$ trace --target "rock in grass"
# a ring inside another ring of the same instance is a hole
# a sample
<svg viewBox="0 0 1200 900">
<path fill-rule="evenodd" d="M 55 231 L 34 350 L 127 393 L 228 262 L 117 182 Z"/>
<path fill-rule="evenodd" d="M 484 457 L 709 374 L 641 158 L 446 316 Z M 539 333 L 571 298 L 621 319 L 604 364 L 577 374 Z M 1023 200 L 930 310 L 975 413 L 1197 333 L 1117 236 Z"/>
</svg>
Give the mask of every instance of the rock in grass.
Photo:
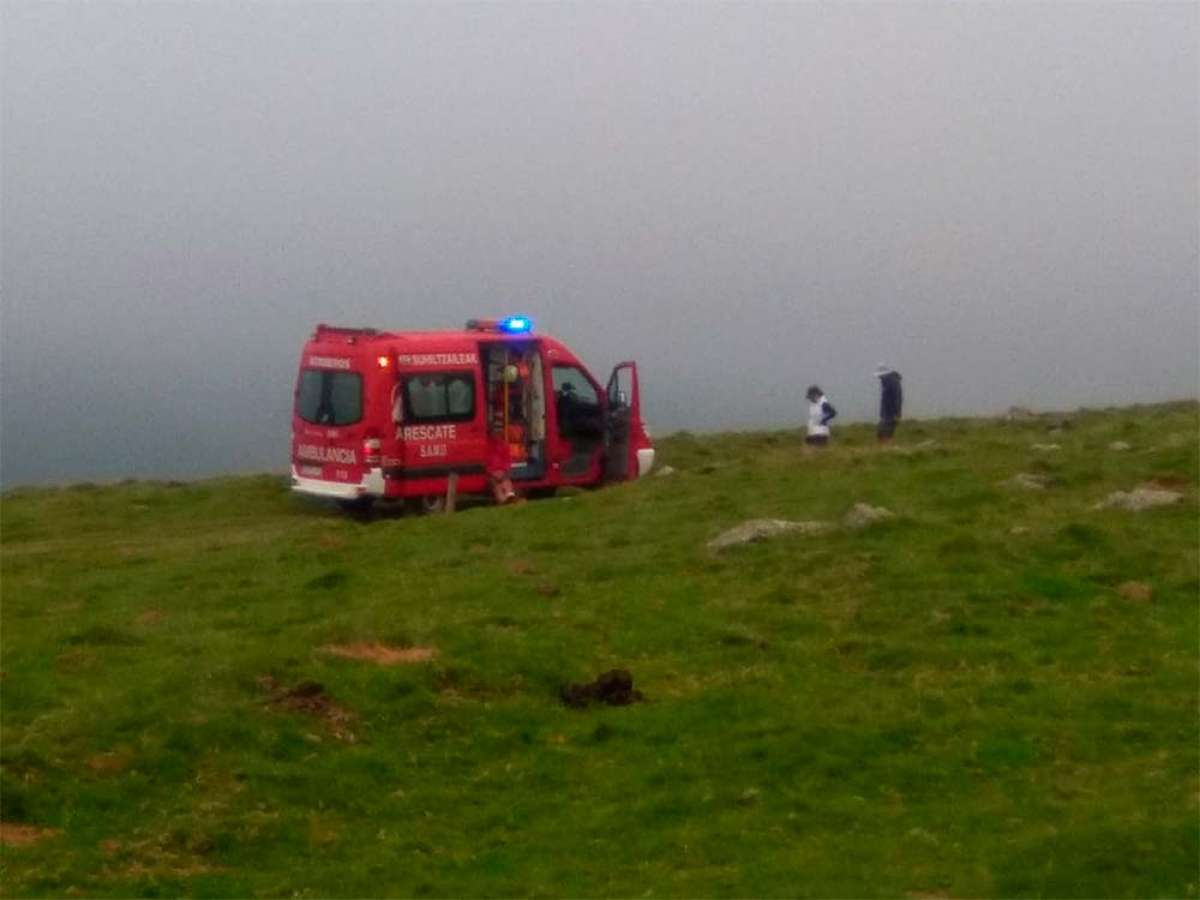
<svg viewBox="0 0 1200 900">
<path fill-rule="evenodd" d="M 843 522 L 846 527 L 852 529 L 861 529 L 876 523 L 894 518 L 894 513 L 884 507 L 874 507 L 864 503 L 856 503 L 846 515 Z"/>
<path fill-rule="evenodd" d="M 1005 486 L 1018 488 L 1028 490 L 1042 490 L 1049 486 L 1051 480 L 1045 476 L 1022 472 L 1001 483 Z"/>
<path fill-rule="evenodd" d="M 1153 487 L 1142 486 L 1128 492 L 1114 492 L 1099 504 L 1098 508 L 1113 508 L 1131 511 L 1140 511 L 1150 508 L 1174 504 L 1182 499 L 1182 494 L 1175 491 Z"/>
<path fill-rule="evenodd" d="M 655 475 L 659 477 L 667 477 L 675 474 L 676 470 L 674 467 L 667 465 L 656 470 Z"/>
<path fill-rule="evenodd" d="M 1115 452 L 1125 452 L 1131 450 L 1132 446 L 1128 442 L 1122 441 L 1113 441 L 1108 446 L 1108 450 Z"/>
<path fill-rule="evenodd" d="M 805 534 L 816 534 L 829 530 L 832 526 L 825 522 L 811 521 L 794 521 L 775 519 L 752 519 L 728 530 L 707 543 L 708 550 L 720 551 L 732 546 L 749 543 L 761 542 L 782 534 L 794 532 Z"/>
<path fill-rule="evenodd" d="M 1142 603 L 1148 603 L 1152 601 L 1153 597 L 1153 589 L 1151 585 L 1145 582 L 1131 581 L 1127 581 L 1118 586 L 1117 591 L 1120 597 L 1133 602 Z"/>
<path fill-rule="evenodd" d="M 1034 451 L 1043 452 L 1056 452 L 1062 450 L 1061 445 L 1054 443 L 1035 443 L 1030 446 Z"/>
</svg>

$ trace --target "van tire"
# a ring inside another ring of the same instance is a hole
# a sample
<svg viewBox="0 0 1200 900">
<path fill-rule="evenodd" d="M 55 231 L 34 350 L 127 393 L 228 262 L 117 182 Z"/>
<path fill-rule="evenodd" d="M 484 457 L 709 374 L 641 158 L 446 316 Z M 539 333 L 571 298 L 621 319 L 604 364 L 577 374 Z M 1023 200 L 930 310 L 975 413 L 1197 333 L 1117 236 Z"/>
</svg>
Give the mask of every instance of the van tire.
<svg viewBox="0 0 1200 900">
<path fill-rule="evenodd" d="M 534 500 L 550 499 L 556 496 L 557 491 L 557 487 L 552 486 L 546 487 L 534 488 L 527 491 L 526 495 L 529 499 Z"/>
<path fill-rule="evenodd" d="M 406 513 L 419 515 L 428 515 L 439 514 L 445 511 L 445 496 L 438 494 L 427 495 L 407 498 L 405 504 Z"/>
<path fill-rule="evenodd" d="M 354 500 L 338 500 L 337 504 L 342 511 L 349 514 L 367 514 L 371 509 L 374 501 L 373 497 L 366 496 L 353 499 Z"/>
</svg>

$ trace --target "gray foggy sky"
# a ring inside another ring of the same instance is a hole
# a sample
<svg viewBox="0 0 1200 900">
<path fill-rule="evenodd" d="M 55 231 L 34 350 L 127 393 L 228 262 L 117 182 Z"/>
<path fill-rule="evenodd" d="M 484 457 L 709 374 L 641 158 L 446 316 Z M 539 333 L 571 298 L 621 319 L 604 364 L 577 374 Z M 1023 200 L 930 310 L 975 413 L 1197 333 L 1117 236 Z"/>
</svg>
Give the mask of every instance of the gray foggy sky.
<svg viewBox="0 0 1200 900">
<path fill-rule="evenodd" d="M 796 424 L 806 384 L 818 380 L 847 419 L 871 417 L 877 398 L 872 367 L 883 360 L 904 372 L 910 415 L 999 411 L 1011 404 L 1056 408 L 1195 396 L 1199 371 L 1198 5 L 1182 3 L 791 3 L 785 4 L 31 3 L 2 4 L 2 358 L 2 482 L 262 470 L 286 467 L 292 386 L 300 345 L 317 321 L 399 328 L 457 327 L 470 316 L 525 312 L 577 350 L 600 379 L 619 358 L 640 361 L 648 424 L 655 431 Z"/>
</svg>

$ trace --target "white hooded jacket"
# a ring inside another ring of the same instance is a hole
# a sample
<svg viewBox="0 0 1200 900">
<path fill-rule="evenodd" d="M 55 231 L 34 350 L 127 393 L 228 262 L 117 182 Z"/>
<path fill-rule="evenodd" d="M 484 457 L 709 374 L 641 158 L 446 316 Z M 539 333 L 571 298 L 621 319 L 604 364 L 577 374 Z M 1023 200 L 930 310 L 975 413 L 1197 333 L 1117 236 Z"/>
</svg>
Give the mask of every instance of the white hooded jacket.
<svg viewBox="0 0 1200 900">
<path fill-rule="evenodd" d="M 831 433 L 828 423 L 837 415 L 836 409 L 829 402 L 826 396 L 822 394 L 814 401 L 810 402 L 807 430 L 808 436 L 827 436 Z"/>
</svg>

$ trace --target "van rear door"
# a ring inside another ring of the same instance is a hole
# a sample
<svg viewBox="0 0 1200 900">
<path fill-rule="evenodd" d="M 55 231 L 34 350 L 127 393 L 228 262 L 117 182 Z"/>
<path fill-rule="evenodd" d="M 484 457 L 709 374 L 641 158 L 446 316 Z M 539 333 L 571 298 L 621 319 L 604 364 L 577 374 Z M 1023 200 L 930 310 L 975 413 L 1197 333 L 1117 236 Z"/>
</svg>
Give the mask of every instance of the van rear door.
<svg viewBox="0 0 1200 900">
<path fill-rule="evenodd" d="M 295 393 L 295 422 L 293 448 L 293 462 L 299 476 L 341 483 L 360 483 L 368 467 L 364 454 L 364 440 L 367 436 L 366 418 L 367 384 L 353 356 L 305 354 Z"/>
</svg>

